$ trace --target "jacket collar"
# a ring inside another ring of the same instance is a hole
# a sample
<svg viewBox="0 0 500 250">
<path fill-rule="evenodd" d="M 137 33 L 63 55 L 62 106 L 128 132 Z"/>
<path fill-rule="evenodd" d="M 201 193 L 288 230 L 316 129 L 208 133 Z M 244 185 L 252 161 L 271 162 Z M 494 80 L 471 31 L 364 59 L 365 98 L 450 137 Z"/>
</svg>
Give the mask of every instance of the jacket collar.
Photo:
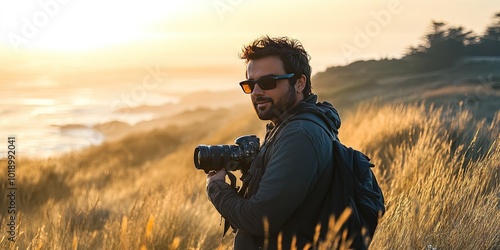
<svg viewBox="0 0 500 250">
<path fill-rule="evenodd" d="M 315 107 L 317 100 L 317 95 L 313 94 L 310 94 L 307 98 L 299 102 L 295 105 L 290 108 L 280 115 L 276 121 L 276 123 L 271 122 L 267 124 L 266 125 L 266 136 L 267 138 L 267 134 L 273 130 L 294 115 L 301 112 L 308 107 Z"/>
</svg>

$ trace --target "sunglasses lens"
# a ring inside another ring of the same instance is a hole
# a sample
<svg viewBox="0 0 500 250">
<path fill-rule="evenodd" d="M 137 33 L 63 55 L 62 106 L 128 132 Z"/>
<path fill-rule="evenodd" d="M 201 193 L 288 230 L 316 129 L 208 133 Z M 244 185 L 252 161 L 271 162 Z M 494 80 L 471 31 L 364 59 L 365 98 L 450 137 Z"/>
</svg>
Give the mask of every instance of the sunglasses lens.
<svg viewBox="0 0 500 250">
<path fill-rule="evenodd" d="M 241 82 L 240 85 L 241 86 L 243 91 L 245 92 L 243 93 L 249 94 L 253 92 L 254 87 L 255 83 L 253 82 L 247 81 L 243 81 L 245 82 Z"/>
<path fill-rule="evenodd" d="M 261 89 L 266 90 L 274 89 L 276 86 L 276 80 L 272 78 L 269 78 L 265 77 L 267 78 L 262 78 L 258 80 L 258 84 Z"/>
<path fill-rule="evenodd" d="M 259 85 L 260 89 L 265 90 L 270 90 L 276 88 L 276 84 L 277 79 L 288 79 L 291 77 L 291 73 L 287 75 L 280 76 L 274 77 L 263 77 L 259 79 L 255 80 L 248 80 L 240 82 L 240 86 L 241 86 L 243 91 L 247 94 L 251 94 L 254 90 L 255 84 Z"/>
</svg>

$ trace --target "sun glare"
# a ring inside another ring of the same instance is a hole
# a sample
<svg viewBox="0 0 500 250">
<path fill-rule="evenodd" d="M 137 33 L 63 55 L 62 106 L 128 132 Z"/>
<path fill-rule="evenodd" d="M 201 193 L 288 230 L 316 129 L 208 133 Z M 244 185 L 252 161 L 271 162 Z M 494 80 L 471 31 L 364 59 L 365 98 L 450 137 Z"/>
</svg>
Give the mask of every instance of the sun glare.
<svg viewBox="0 0 500 250">
<path fill-rule="evenodd" d="M 25 48 L 44 49 L 62 51 L 75 51 L 91 49 L 147 40 L 155 34 L 148 34 L 147 26 L 158 21 L 167 22 L 180 14 L 188 5 L 186 1 L 157 1 L 149 0 L 138 2 L 128 2 L 115 0 L 109 1 L 95 1 L 48 0 L 46 1 L 29 1 L 21 3 L 14 1 L 7 1 L 0 4 L 0 30 L 7 35 L 3 42 L 17 50 Z"/>
</svg>

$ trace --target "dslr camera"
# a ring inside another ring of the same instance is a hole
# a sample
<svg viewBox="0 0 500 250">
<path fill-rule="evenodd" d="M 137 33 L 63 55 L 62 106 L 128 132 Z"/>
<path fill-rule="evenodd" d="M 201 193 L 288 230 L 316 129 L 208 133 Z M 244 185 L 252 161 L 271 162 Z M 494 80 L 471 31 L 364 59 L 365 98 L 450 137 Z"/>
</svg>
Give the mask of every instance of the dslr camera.
<svg viewBox="0 0 500 250">
<path fill-rule="evenodd" d="M 207 173 L 212 170 L 216 171 L 224 168 L 228 171 L 240 170 L 245 174 L 248 170 L 251 163 L 255 158 L 259 151 L 260 147 L 260 139 L 255 135 L 247 135 L 238 137 L 235 141 L 235 145 L 200 145 L 194 149 L 194 162 L 196 169 L 203 170 Z"/>
</svg>

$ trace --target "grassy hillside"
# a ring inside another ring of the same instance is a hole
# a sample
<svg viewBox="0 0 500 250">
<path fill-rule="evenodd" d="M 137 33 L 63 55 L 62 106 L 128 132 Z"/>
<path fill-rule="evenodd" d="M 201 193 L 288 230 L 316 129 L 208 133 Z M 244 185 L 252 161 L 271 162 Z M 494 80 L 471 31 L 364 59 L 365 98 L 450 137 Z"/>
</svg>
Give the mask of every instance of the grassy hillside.
<svg viewBox="0 0 500 250">
<path fill-rule="evenodd" d="M 14 244 L 1 237 L 0 248 L 5 249 L 138 249 L 143 245 L 150 249 L 161 249 L 178 244 L 178 249 L 188 249 L 188 246 L 204 249 L 213 249 L 220 238 L 220 231 L 216 229 L 219 218 L 206 198 L 204 190 L 205 174 L 195 169 L 193 163 L 193 150 L 197 144 L 232 143 L 241 131 L 256 132 L 262 127 L 262 122 L 256 121 L 253 112 L 249 108 L 241 113 L 227 110 L 223 112 L 213 111 L 206 121 L 198 121 L 182 126 L 170 126 L 130 135 L 120 140 L 110 142 L 56 158 L 40 160 L 18 159 L 18 191 L 17 204 L 18 208 L 19 238 Z M 6 178 L 1 178 L 0 185 L 4 191 L 7 186 Z M 6 211 L 0 219 L 0 223 L 7 224 Z M 0 207 L 7 207 L 7 200 L 1 199 Z M 4 158 L 0 162 L 4 167 L 7 163 Z"/>
<path fill-rule="evenodd" d="M 222 117 L 213 117 L 205 122 L 183 127 L 167 127 L 140 134 L 131 135 L 120 141 L 109 143 L 59 158 L 43 160 L 22 159 L 19 163 L 19 239 L 13 244 L 3 237 L 0 244 L 3 249 L 139 249 L 216 249 L 219 245 L 221 229 L 219 216 L 206 198 L 204 173 L 194 170 L 192 162 L 192 150 L 198 143 L 230 143 L 240 134 L 261 132 L 262 124 L 255 120 L 252 110 L 240 114 L 235 113 Z M 499 141 L 500 115 L 498 111 L 491 124 L 475 120 L 471 112 L 456 113 L 446 109 L 429 109 L 422 105 L 405 105 L 401 104 L 378 106 L 372 104 L 360 107 L 346 118 L 341 133 L 341 140 L 346 144 L 361 149 L 371 156 L 376 165 L 375 171 L 386 196 L 387 210 L 374 239 L 373 249 L 420 249 L 431 246 L 441 249 L 492 249 L 500 247 L 500 197 L 499 166 L 500 156 Z M 230 245 L 231 236 L 227 236 L 220 248 L 225 249 Z M 5 178 L 1 178 L 1 186 L 6 187 Z M 7 219 L 2 217 L 0 223 L 7 224 Z M 2 207 L 7 206 L 3 198 Z"/>
<path fill-rule="evenodd" d="M 386 197 L 387 209 L 374 238 L 371 249 L 500 249 L 500 117 L 496 66 L 491 68 L 462 65 L 451 69 L 423 74 L 409 74 L 392 69 L 393 64 L 374 64 L 367 62 L 329 70 L 315 77 L 315 91 L 338 106 L 343 120 L 340 135 L 341 142 L 365 152 L 377 166 L 374 170 Z M 14 243 L 8 240 L 5 226 L 0 238 L 0 249 L 230 249 L 232 236 L 227 236 L 221 243 L 220 217 L 205 196 L 205 173 L 193 167 L 193 150 L 199 144 L 232 144 L 235 138 L 244 134 L 256 134 L 263 139 L 265 122 L 259 121 L 249 105 L 239 108 L 214 110 L 208 109 L 193 110 L 169 119 L 156 120 L 153 124 L 143 124 L 126 136 L 118 136 L 104 144 L 61 156 L 47 159 L 17 159 L 18 170 L 17 223 L 18 240 Z M 463 102 L 465 97 L 475 94 L 480 101 L 478 109 Z M 9 220 L 6 209 L 0 215 L 0 225 L 6 225 Z M 482 85 L 477 75 L 487 77 L 490 70 L 492 80 Z M 7 186 L 6 176 L 2 174 L 0 185 L 4 191 Z M 8 207 L 7 199 L 0 199 L 0 207 Z M 469 92 L 468 86 L 475 90 L 480 86 L 484 92 Z M 451 79 L 458 79 L 455 85 L 445 83 Z M 7 166 L 7 159 L 1 159 L 0 165 Z M 462 105 L 449 104 L 461 100 Z M 349 80 L 349 84 L 340 85 L 345 80 Z"/>
<path fill-rule="evenodd" d="M 458 62 L 452 67 L 440 70 L 427 72 L 418 72 L 411 67 L 413 61 L 407 60 L 388 59 L 376 61 L 359 61 L 346 66 L 333 67 L 317 74 L 313 78 L 313 86 L 315 91 L 321 93 L 323 98 L 330 99 L 341 110 L 351 110 L 354 106 L 372 99 L 376 98 L 377 103 L 413 103 L 425 100 L 429 104 L 450 106 L 457 109 L 470 109 L 477 118 L 487 118 L 490 122 L 495 112 L 500 109 L 500 61 L 486 62 Z"/>
</svg>

